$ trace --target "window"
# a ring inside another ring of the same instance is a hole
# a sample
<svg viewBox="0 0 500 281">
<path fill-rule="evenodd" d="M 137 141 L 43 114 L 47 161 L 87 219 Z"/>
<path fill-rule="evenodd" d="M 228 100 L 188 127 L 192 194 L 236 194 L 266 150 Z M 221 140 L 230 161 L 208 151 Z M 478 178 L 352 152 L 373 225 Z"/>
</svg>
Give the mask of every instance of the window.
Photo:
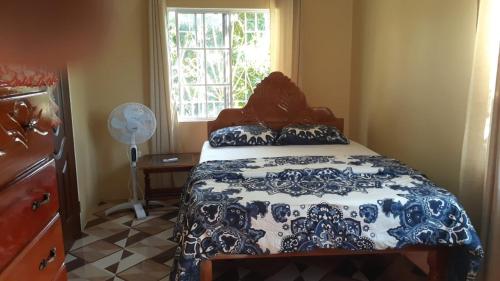
<svg viewBox="0 0 500 281">
<path fill-rule="evenodd" d="M 170 90 L 177 107 L 178 116 L 180 121 L 189 121 L 213 119 L 222 109 L 234 107 L 240 108 L 245 105 L 255 86 L 269 73 L 270 59 L 269 51 L 270 43 L 269 14 L 267 10 L 247 10 L 229 11 L 178 9 L 168 9 L 167 16 L 167 40 L 169 59 Z"/>
</svg>

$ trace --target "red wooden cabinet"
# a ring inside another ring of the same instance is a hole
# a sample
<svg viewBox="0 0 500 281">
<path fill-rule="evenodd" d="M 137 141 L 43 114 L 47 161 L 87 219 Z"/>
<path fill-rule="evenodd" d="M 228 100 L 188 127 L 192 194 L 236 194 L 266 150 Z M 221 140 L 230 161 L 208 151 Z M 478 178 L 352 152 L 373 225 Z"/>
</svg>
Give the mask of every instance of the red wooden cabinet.
<svg viewBox="0 0 500 281">
<path fill-rule="evenodd" d="M 54 129 L 59 121 L 55 114 L 57 109 L 54 105 L 48 92 L 42 91 L 23 93 L 8 91 L 0 89 L 0 228 L 3 232 L 0 236 L 0 280 L 13 280 L 17 281 L 32 280 L 50 281 L 67 279 L 64 264 L 64 249 L 60 216 L 58 212 L 59 208 L 57 182 L 55 164 L 52 158 L 54 151 Z"/>
<path fill-rule="evenodd" d="M 9 186 L 0 192 L 0 227 L 3 231 L 0 237 L 0 269 L 4 268 L 13 258 L 22 249 L 46 226 L 58 211 L 57 190 L 55 174 L 54 162 L 50 161 L 38 169 L 35 170 L 21 180 Z"/>
<path fill-rule="evenodd" d="M 0 95 L 0 186 L 11 180 L 33 165 L 52 155 L 54 149 L 52 128 L 59 122 L 55 114 L 55 108 L 52 104 L 48 92 L 36 92 L 23 95 L 8 94 Z"/>
<path fill-rule="evenodd" d="M 15 258 L 9 266 L 4 271 L 0 276 L 0 280 L 27 280 L 31 281 L 40 280 L 55 280 L 64 261 L 64 248 L 62 236 L 62 228 L 59 216 L 58 214 L 46 227 L 43 231 L 38 234 Z"/>
</svg>

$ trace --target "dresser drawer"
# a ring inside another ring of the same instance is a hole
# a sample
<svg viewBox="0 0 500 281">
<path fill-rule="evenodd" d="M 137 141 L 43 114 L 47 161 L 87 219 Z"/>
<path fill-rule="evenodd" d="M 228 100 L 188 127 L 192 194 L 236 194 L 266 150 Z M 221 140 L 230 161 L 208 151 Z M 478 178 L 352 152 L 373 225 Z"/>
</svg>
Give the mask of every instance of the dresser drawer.
<svg viewBox="0 0 500 281">
<path fill-rule="evenodd" d="M 57 276 L 64 261 L 64 254 L 61 223 L 58 215 L 56 215 L 49 225 L 28 245 L 0 275 L 0 280 L 31 281 L 53 281 Z"/>
<path fill-rule="evenodd" d="M 3 232 L 0 236 L 0 270 L 2 270 L 14 257 L 20 251 L 47 225 L 57 212 L 59 207 L 57 189 L 56 174 L 54 161 L 53 160 L 28 174 L 21 180 L 13 183 L 0 191 L 0 228 Z"/>
<path fill-rule="evenodd" d="M 53 154 L 53 128 L 57 126 L 59 120 L 55 114 L 56 107 L 51 100 L 48 92 L 39 92 L 25 95 L 17 95 L 0 98 L 0 187 L 12 180 L 20 173 L 28 167 Z"/>
</svg>

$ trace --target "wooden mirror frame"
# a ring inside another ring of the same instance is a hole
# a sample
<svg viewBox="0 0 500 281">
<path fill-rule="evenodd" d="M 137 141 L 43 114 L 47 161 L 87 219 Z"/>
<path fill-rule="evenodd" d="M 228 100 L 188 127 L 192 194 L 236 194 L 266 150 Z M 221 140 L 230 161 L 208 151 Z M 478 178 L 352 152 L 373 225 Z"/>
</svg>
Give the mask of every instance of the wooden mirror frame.
<svg viewBox="0 0 500 281">
<path fill-rule="evenodd" d="M 247 104 L 241 109 L 233 108 L 223 109 L 215 120 L 207 122 L 208 137 L 214 131 L 221 128 L 233 126 L 255 124 L 264 124 L 274 130 L 279 130 L 285 126 L 291 124 L 319 124 L 335 126 L 338 129 L 343 132 L 344 126 L 344 122 L 343 118 L 336 118 L 330 109 L 326 107 L 312 107 L 308 106 L 304 93 L 296 86 L 297 85 L 281 72 L 273 72 L 257 85 Z"/>
</svg>

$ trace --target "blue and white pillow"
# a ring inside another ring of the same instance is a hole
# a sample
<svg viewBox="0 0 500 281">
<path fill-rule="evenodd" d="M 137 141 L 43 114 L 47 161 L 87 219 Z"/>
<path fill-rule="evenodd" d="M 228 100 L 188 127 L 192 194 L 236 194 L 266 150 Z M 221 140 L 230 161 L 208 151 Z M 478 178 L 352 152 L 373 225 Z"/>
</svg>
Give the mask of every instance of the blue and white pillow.
<svg viewBox="0 0 500 281">
<path fill-rule="evenodd" d="M 276 139 L 277 133 L 269 128 L 262 125 L 243 125 L 241 126 L 226 127 L 217 130 L 211 133 L 209 140 L 209 142 L 212 147 L 235 146 L 244 146 L 267 145 L 272 145 Z"/>
<path fill-rule="evenodd" d="M 336 128 L 333 126 L 314 124 L 312 125 L 289 125 L 283 128 L 276 142 L 277 145 L 308 145 L 331 144 L 349 144 L 349 140 Z"/>
</svg>

